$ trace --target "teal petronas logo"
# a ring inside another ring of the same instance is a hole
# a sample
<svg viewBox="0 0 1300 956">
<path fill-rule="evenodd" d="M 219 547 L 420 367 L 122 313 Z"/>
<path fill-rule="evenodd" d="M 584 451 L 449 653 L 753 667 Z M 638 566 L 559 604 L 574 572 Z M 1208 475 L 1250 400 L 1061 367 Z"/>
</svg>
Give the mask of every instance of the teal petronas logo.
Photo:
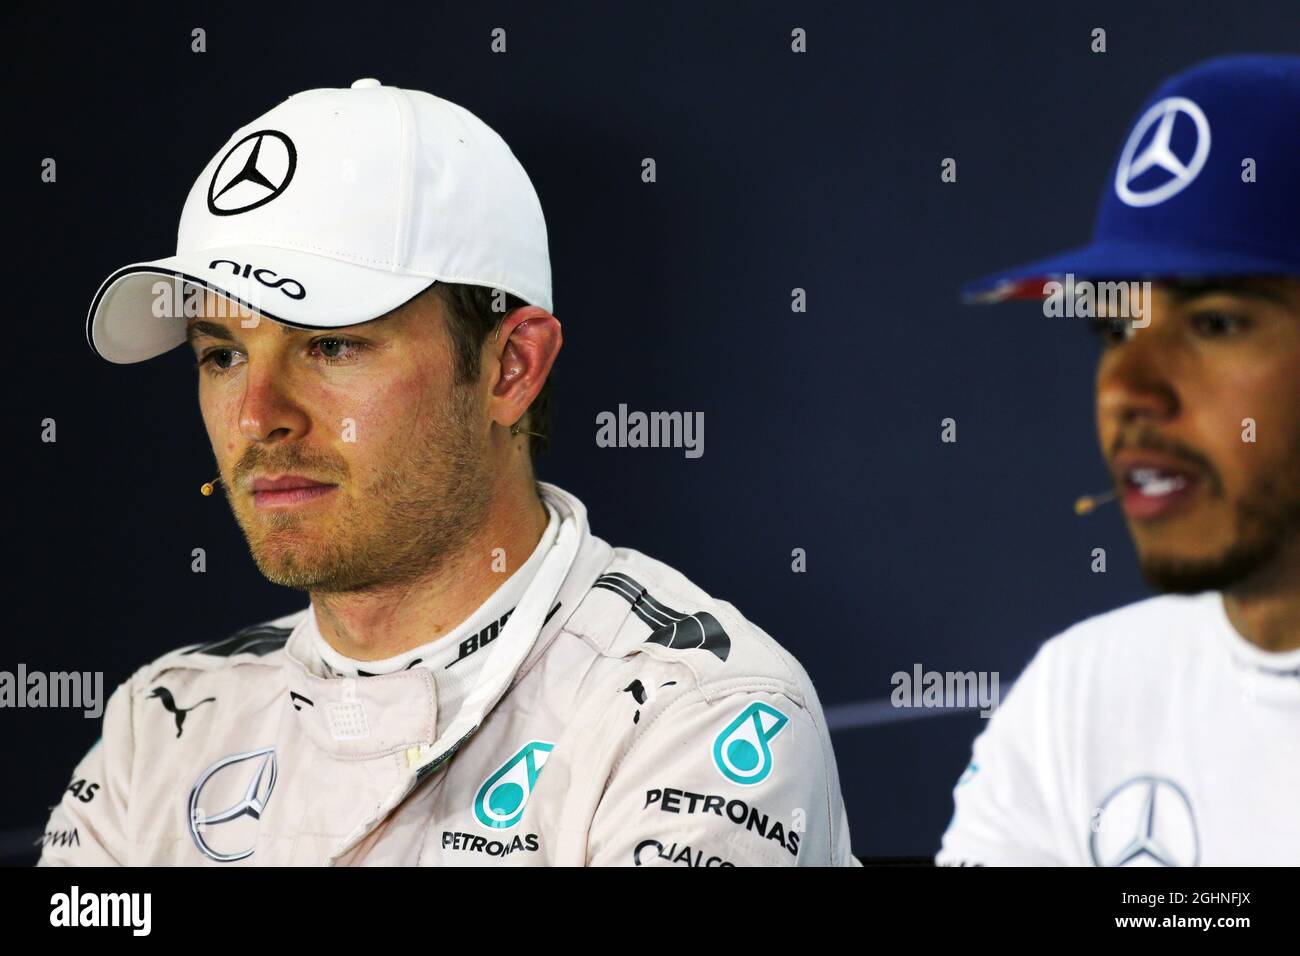
<svg viewBox="0 0 1300 956">
<path fill-rule="evenodd" d="M 518 823 L 542 769 L 547 761 L 555 744 L 542 741 L 530 741 L 489 777 L 478 790 L 474 803 L 474 817 L 480 825 L 493 829 L 504 829 L 512 827 Z"/>
<path fill-rule="evenodd" d="M 771 706 L 764 703 L 756 702 L 748 706 L 720 732 L 713 744 L 713 759 L 718 770 L 729 781 L 744 786 L 758 785 L 769 776 L 773 766 L 773 759 L 769 744 L 782 730 L 788 722 L 788 717 Z"/>
</svg>

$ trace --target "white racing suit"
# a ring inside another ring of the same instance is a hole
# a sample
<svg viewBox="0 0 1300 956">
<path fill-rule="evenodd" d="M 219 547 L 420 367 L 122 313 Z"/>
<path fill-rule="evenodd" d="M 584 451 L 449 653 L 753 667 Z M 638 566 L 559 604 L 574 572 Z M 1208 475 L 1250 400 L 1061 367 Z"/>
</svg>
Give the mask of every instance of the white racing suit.
<svg viewBox="0 0 1300 956">
<path fill-rule="evenodd" d="M 243 631 L 223 641 L 179 649 L 142 668 L 116 690 L 106 707 L 102 739 L 85 755 L 47 825 L 41 865 L 854 865 L 836 765 L 819 700 L 799 662 L 728 603 L 712 599 L 674 570 L 633 550 L 615 549 L 589 532 L 582 502 L 553 486 L 541 484 L 542 497 L 560 518 L 557 536 L 500 632 L 483 640 L 486 657 L 465 701 L 445 726 L 439 726 L 435 682 L 424 667 L 364 677 L 322 676 L 307 665 L 312 608 Z"/>
</svg>

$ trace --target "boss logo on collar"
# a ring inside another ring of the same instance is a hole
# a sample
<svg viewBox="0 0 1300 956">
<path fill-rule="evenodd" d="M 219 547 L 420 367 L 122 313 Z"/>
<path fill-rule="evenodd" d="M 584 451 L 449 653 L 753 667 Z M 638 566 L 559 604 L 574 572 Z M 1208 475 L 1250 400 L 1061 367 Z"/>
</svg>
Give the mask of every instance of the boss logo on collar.
<svg viewBox="0 0 1300 956">
<path fill-rule="evenodd" d="M 504 613 L 498 620 L 492 622 L 475 634 L 471 635 L 460 643 L 457 658 L 449 663 L 444 669 L 448 669 L 484 647 L 496 639 L 504 628 L 515 609 L 511 608 Z"/>
</svg>

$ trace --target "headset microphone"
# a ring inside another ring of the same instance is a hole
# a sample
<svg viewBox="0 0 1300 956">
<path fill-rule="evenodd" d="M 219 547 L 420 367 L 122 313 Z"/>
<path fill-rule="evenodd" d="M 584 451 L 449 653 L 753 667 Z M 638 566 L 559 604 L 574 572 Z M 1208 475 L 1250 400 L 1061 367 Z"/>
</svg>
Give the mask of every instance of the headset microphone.
<svg viewBox="0 0 1300 956">
<path fill-rule="evenodd" d="M 215 486 L 221 482 L 220 475 L 210 481 L 203 484 L 200 489 L 202 495 L 207 496 L 212 496 Z"/>
<path fill-rule="evenodd" d="M 1074 504 L 1074 510 L 1077 515 L 1081 516 L 1089 514 L 1098 507 L 1107 503 L 1116 497 L 1116 492 L 1113 490 L 1102 494 L 1094 495 L 1086 495 L 1078 498 Z"/>
</svg>

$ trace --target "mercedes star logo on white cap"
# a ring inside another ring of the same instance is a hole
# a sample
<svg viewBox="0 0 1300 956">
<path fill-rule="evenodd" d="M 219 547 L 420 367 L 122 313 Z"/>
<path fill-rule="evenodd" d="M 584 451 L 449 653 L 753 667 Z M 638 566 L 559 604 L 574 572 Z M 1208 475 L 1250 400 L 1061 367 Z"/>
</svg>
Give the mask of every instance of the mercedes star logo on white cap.
<svg viewBox="0 0 1300 956">
<path fill-rule="evenodd" d="M 296 149 L 288 137 L 274 130 L 263 130 L 248 135 L 229 149 L 212 176 L 208 193 L 208 210 L 215 215 L 234 215 L 257 208 L 280 195 L 292 179 L 296 163 Z"/>
</svg>

